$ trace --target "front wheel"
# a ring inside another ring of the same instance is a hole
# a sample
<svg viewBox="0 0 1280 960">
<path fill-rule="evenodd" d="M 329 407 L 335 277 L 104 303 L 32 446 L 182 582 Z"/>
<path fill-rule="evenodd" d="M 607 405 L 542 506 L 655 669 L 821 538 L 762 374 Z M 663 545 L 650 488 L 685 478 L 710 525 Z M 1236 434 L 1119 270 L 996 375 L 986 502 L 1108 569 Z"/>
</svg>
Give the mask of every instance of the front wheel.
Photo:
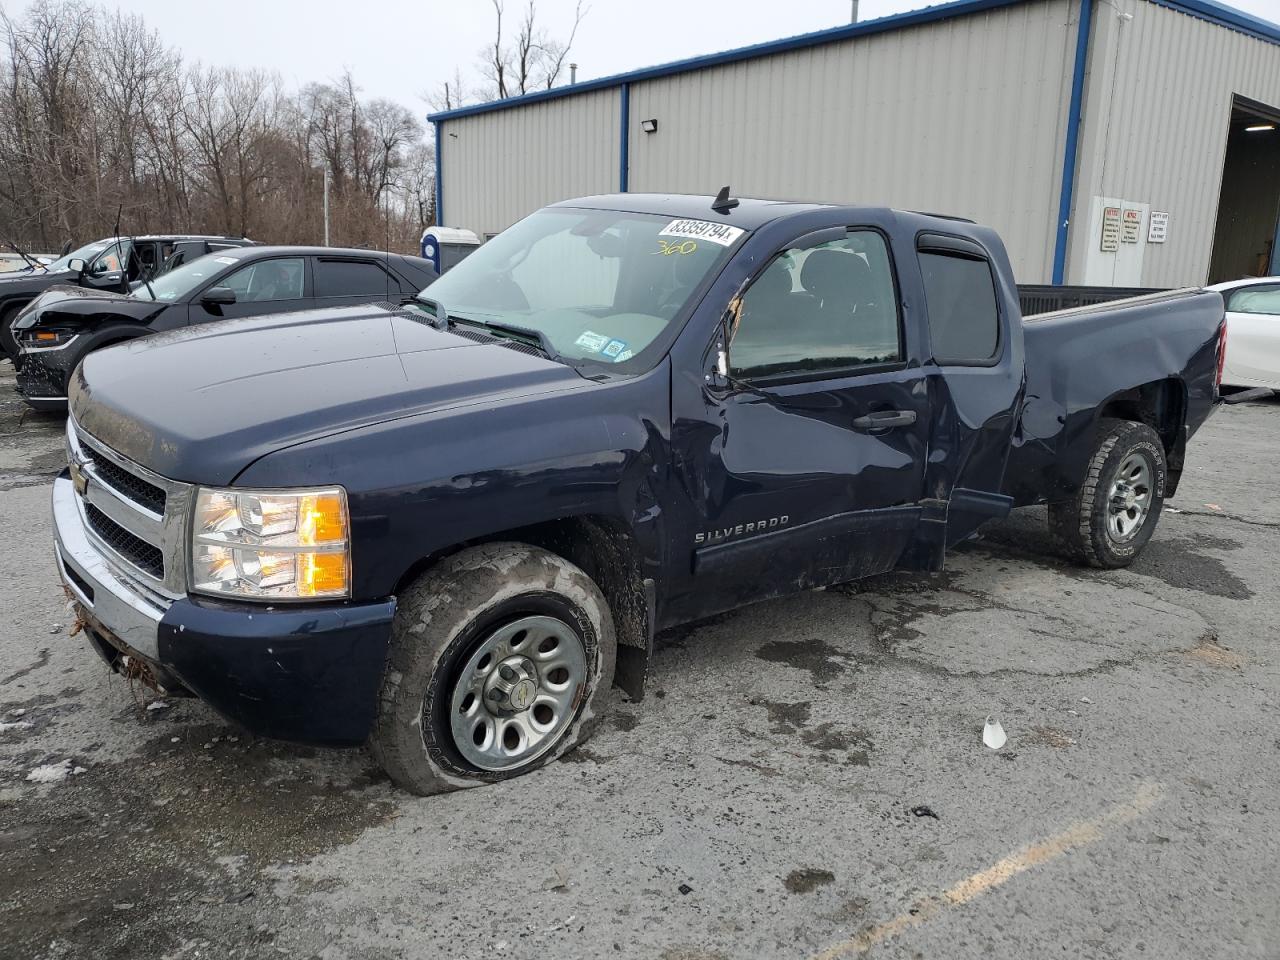
<svg viewBox="0 0 1280 960">
<path fill-rule="evenodd" d="M 536 769 L 583 741 L 589 735 L 598 700 L 611 686 L 616 649 L 612 619 L 601 591 L 581 569 L 548 551 L 518 543 L 496 543 L 461 551 L 427 572 L 399 597 L 371 746 L 380 764 L 398 785 L 416 794 L 433 794 L 513 777 Z"/>
<path fill-rule="evenodd" d="M 1098 423 L 1097 440 L 1082 483 L 1073 500 L 1049 505 L 1050 529 L 1069 556 L 1095 567 L 1109 569 L 1128 566 L 1136 559 L 1151 538 L 1162 508 L 1167 470 L 1163 444 L 1158 434 L 1147 424 L 1120 420 L 1103 420 Z"/>
</svg>

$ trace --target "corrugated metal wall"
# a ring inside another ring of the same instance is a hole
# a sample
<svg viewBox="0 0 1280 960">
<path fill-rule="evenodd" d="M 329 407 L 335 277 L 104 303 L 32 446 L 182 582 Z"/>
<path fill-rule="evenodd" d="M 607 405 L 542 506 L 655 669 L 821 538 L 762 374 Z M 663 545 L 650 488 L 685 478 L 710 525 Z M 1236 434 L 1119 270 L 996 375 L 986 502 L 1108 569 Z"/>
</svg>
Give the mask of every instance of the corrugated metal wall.
<svg viewBox="0 0 1280 960">
<path fill-rule="evenodd" d="M 1046 283 L 1050 278 L 1075 33 L 1075 0 L 1047 0 L 633 84 L 631 88 L 630 187 L 633 191 L 713 193 L 726 183 L 743 195 L 885 205 L 971 217 L 1000 230 L 1021 280 Z M 647 117 L 659 120 L 658 133 L 645 135 L 638 125 Z"/>
<path fill-rule="evenodd" d="M 1280 108 L 1280 47 L 1143 0 L 1109 0 L 1096 6 L 1073 224 L 1087 225 L 1090 199 L 1096 195 L 1149 203 L 1152 209 L 1171 213 L 1167 243 L 1146 246 L 1141 283 L 1147 286 L 1175 286 L 1203 283 L 1208 275 L 1233 93 Z M 1082 276 L 1086 253 L 1096 239 L 1085 228 L 1071 231 L 1068 283 Z"/>
<path fill-rule="evenodd" d="M 1050 282 L 1080 0 L 1029 0 L 1020 4 L 787 52 L 630 83 L 629 186 L 632 191 L 712 193 L 728 182 L 741 195 L 880 204 L 970 217 L 995 227 L 1004 238 L 1020 282 Z M 1089 222 L 1094 197 L 1120 198 L 1171 213 L 1168 243 L 1145 245 L 1141 282 L 1150 287 L 1204 282 L 1209 266 L 1232 93 L 1280 107 L 1280 47 L 1143 0 L 1095 0 L 1066 281 L 1080 283 L 1092 237 Z M 441 122 L 445 223 L 494 233 L 547 202 L 619 189 L 620 90 L 609 88 Z M 658 119 L 658 132 L 643 134 L 641 122 Z"/>
<path fill-rule="evenodd" d="M 499 232 L 541 206 L 570 197 L 616 191 L 620 164 L 619 143 L 620 101 L 618 89 L 606 89 L 519 107 L 444 121 L 441 131 L 444 223 L 469 229 L 481 235 Z"/>
</svg>

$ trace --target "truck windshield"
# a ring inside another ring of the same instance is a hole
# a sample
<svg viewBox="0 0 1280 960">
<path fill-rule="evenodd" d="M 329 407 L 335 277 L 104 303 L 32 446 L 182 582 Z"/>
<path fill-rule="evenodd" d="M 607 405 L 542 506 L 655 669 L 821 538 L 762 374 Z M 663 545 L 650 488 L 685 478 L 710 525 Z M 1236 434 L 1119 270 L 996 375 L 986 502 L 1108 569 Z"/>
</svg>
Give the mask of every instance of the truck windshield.
<svg viewBox="0 0 1280 960">
<path fill-rule="evenodd" d="M 420 299 L 446 306 L 450 319 L 524 328 L 541 335 L 557 355 L 572 361 L 622 363 L 637 355 L 662 334 L 705 277 L 721 265 L 746 231 L 721 224 L 663 216 L 577 208 L 547 208 L 534 214 L 494 238 L 431 285 Z"/>
</svg>

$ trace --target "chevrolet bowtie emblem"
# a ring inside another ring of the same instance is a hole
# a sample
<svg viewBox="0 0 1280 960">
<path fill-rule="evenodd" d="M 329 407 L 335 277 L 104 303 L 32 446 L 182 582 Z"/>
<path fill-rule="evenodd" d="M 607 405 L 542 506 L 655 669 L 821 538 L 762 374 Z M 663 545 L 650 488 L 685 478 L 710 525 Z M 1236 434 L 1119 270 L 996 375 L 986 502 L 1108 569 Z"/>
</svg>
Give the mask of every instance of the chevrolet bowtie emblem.
<svg viewBox="0 0 1280 960">
<path fill-rule="evenodd" d="M 82 465 L 77 463 L 72 463 L 69 468 L 74 489 L 82 497 L 86 495 L 88 483 L 88 476 L 83 472 Z"/>
</svg>

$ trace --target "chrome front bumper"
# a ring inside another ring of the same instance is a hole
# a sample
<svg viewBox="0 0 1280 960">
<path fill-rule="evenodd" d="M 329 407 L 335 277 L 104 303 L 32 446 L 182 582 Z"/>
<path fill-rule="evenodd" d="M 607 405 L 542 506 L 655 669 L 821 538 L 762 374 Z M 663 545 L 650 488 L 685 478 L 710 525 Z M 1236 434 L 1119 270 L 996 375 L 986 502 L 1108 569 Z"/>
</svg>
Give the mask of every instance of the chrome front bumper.
<svg viewBox="0 0 1280 960">
<path fill-rule="evenodd" d="M 151 660 L 158 660 L 158 627 L 170 603 L 148 591 L 112 563 L 91 543 L 80 503 L 69 475 L 64 473 L 55 480 L 52 495 L 55 537 L 55 552 L 61 578 L 88 615 L 121 641 Z"/>
</svg>

